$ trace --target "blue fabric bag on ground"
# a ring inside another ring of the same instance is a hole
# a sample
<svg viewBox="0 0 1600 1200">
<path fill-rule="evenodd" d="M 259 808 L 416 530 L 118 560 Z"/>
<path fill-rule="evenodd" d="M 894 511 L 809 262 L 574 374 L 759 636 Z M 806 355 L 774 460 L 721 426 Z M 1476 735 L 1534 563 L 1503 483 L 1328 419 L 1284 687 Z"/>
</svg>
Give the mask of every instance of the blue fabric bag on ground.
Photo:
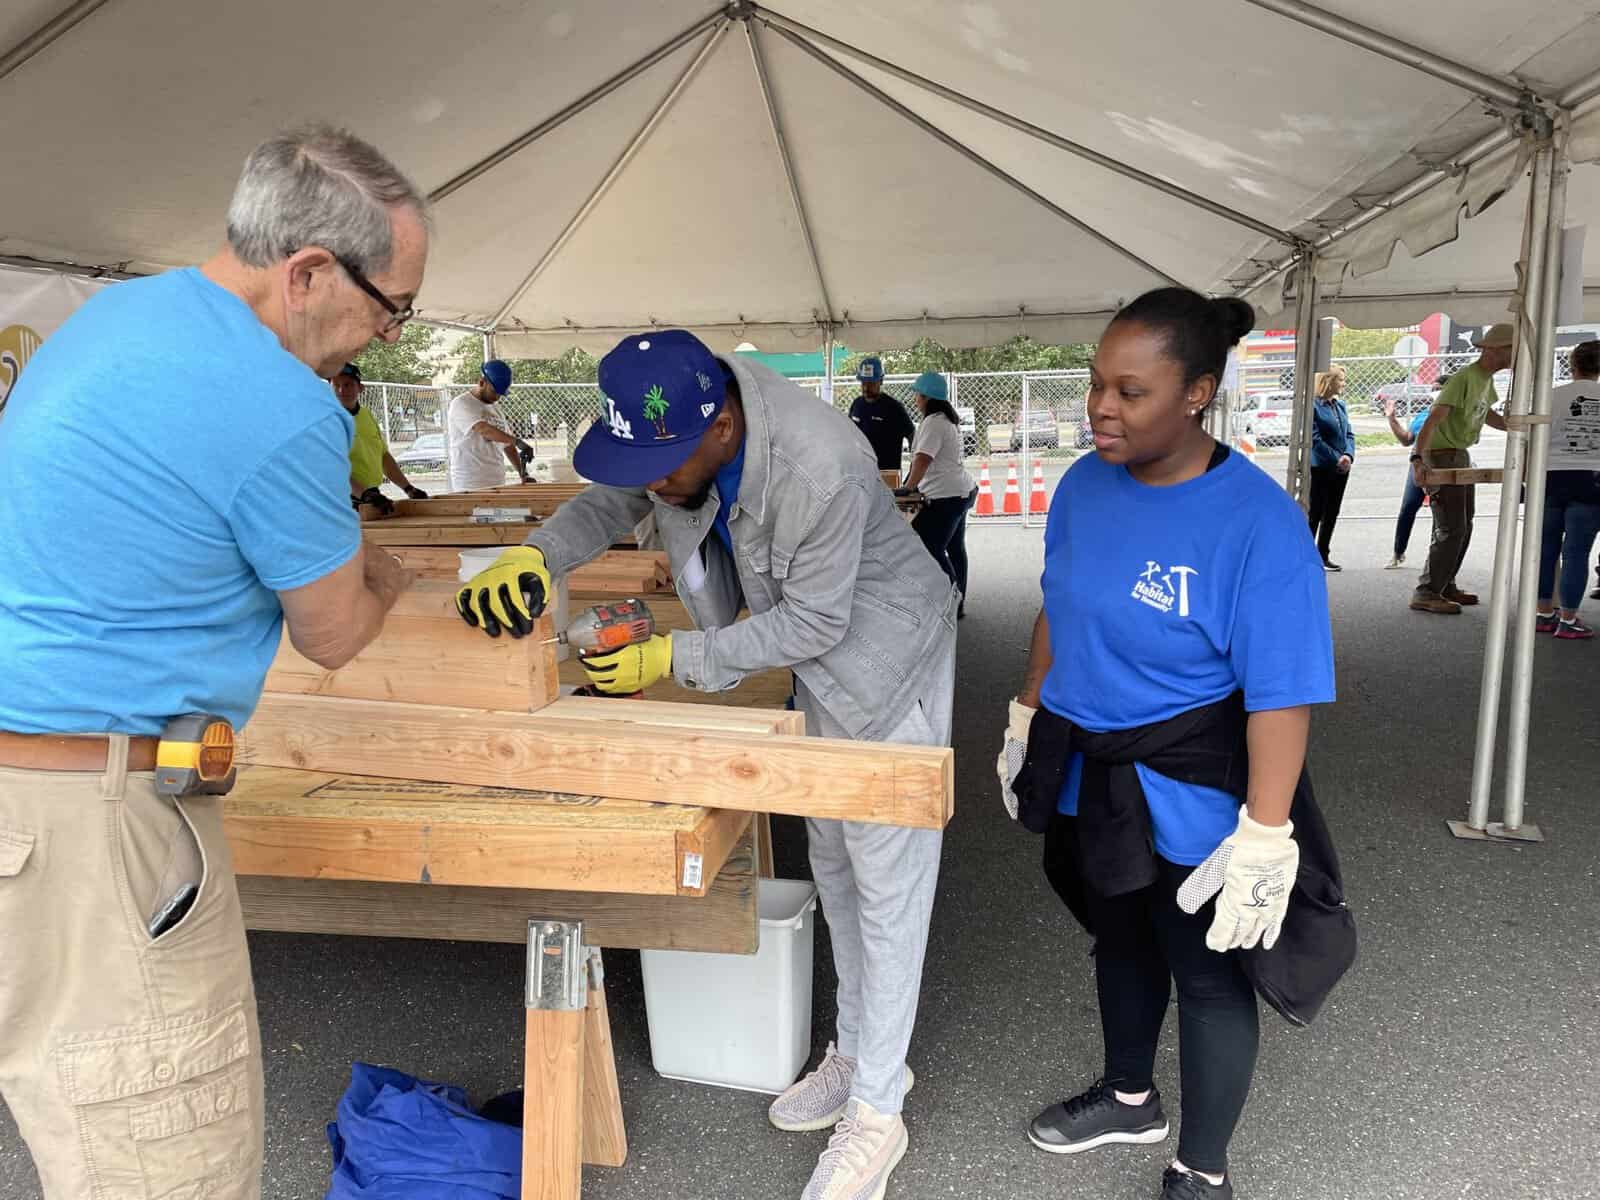
<svg viewBox="0 0 1600 1200">
<path fill-rule="evenodd" d="M 357 1062 L 352 1069 L 351 1083 L 339 1103 L 335 1121 L 327 1127 L 334 1165 L 326 1200 L 519 1200 L 522 1130 L 481 1117 L 469 1107 L 464 1089 L 417 1079 L 395 1070 Z"/>
</svg>

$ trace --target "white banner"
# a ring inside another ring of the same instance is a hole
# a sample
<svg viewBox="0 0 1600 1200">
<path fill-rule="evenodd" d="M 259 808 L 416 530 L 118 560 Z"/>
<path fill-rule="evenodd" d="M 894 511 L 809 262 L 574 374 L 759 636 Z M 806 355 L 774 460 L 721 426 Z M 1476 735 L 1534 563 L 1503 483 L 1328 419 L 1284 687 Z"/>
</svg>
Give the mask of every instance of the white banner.
<svg viewBox="0 0 1600 1200">
<path fill-rule="evenodd" d="M 0 414 L 21 371 L 38 347 L 73 311 L 106 282 L 51 272 L 0 267 Z"/>
</svg>

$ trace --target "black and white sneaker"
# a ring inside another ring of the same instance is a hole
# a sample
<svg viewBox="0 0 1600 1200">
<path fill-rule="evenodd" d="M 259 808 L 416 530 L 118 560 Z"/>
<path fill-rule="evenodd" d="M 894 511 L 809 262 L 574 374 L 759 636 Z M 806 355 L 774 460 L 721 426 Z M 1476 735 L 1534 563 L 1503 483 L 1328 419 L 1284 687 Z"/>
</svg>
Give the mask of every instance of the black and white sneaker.
<svg viewBox="0 0 1600 1200">
<path fill-rule="evenodd" d="M 1162 1110 L 1159 1093 L 1153 1088 L 1143 1104 L 1131 1105 L 1119 1102 L 1103 1079 L 1081 1094 L 1051 1106 L 1033 1120 L 1028 1131 L 1029 1140 L 1040 1149 L 1053 1154 L 1073 1154 L 1112 1144 L 1152 1144 L 1164 1140 L 1169 1135 L 1169 1126 Z"/>
<path fill-rule="evenodd" d="M 1204 1177 L 1169 1166 L 1164 1173 L 1161 1200 L 1233 1200 L 1234 1194 L 1230 1180 L 1226 1175 L 1221 1185 L 1214 1184 Z"/>
</svg>

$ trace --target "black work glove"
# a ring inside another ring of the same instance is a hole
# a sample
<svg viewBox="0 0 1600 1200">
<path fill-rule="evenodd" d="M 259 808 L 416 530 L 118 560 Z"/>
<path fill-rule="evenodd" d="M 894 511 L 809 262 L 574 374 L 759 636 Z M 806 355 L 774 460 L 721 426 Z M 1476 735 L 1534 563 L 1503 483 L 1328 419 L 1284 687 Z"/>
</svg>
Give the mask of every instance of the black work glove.
<svg viewBox="0 0 1600 1200">
<path fill-rule="evenodd" d="M 386 516 L 391 515 L 394 510 L 394 503 L 376 487 L 372 487 L 365 490 L 358 499 L 358 504 L 370 504 L 378 508 L 381 513 Z"/>
<path fill-rule="evenodd" d="M 428 493 L 422 489 L 411 485 L 407 485 L 405 490 L 409 498 L 415 500 L 421 500 L 428 499 Z"/>
</svg>

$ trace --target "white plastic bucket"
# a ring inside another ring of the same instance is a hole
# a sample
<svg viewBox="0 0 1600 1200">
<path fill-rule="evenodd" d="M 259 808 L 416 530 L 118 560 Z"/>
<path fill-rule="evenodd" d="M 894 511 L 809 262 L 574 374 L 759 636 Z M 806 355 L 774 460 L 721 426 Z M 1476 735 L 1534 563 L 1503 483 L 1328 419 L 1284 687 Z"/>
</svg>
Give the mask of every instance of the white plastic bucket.
<svg viewBox="0 0 1600 1200">
<path fill-rule="evenodd" d="M 491 566 L 506 548 L 502 545 L 459 550 L 458 582 L 469 583 L 475 575 Z M 568 623 L 568 588 L 565 578 L 556 582 L 554 603 L 550 610 L 555 629 L 559 631 L 565 629 Z M 566 661 L 570 651 L 566 645 L 557 643 L 556 656 L 558 662 Z"/>
<path fill-rule="evenodd" d="M 760 879 L 759 883 L 760 947 L 754 956 L 655 950 L 640 951 L 653 1066 L 664 1077 L 776 1095 L 796 1080 L 810 1053 L 816 887 L 809 881 Z"/>
</svg>

